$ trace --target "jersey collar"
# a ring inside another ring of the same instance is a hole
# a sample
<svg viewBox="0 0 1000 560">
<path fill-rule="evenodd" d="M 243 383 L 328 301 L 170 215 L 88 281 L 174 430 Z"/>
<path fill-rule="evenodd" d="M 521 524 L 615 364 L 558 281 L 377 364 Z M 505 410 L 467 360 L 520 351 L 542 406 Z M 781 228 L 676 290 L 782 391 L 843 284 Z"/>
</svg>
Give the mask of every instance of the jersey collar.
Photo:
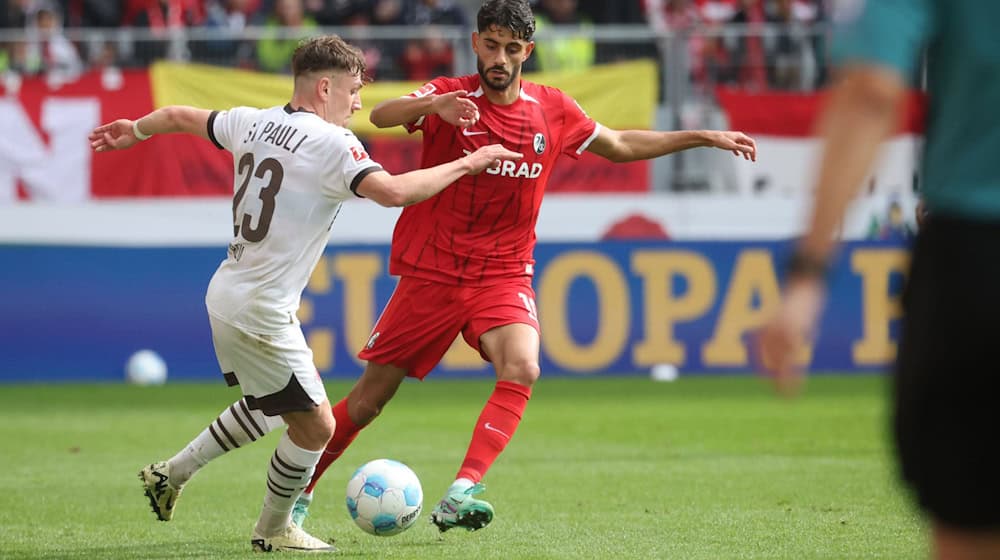
<svg viewBox="0 0 1000 560">
<path fill-rule="evenodd" d="M 539 104 L 538 100 L 525 92 L 523 84 L 519 92 L 519 99 L 537 104 Z M 468 95 L 468 97 L 478 98 L 484 96 L 484 90 L 481 84 L 476 90 Z"/>
<path fill-rule="evenodd" d="M 287 114 L 302 113 L 315 114 L 315 113 L 306 109 L 300 107 L 293 109 L 289 103 L 285 103 L 287 104 L 282 108 Z"/>
</svg>

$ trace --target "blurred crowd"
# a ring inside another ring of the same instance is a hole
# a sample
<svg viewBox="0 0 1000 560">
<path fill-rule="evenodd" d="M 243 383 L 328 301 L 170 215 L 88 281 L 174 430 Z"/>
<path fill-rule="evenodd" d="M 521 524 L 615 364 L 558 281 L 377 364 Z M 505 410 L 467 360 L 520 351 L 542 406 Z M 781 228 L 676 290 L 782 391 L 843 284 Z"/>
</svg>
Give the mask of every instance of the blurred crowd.
<svg viewBox="0 0 1000 560">
<path fill-rule="evenodd" d="M 463 29 L 462 38 L 474 27 L 476 0 L 0 0 L 0 31 L 21 31 L 0 36 L 0 72 L 27 75 L 58 72 L 69 79 L 88 68 L 144 66 L 160 58 L 197 61 L 271 72 L 289 72 L 289 58 L 300 37 L 315 34 L 320 27 L 361 27 L 398 26 L 421 30 L 420 37 L 352 39 L 364 52 L 373 77 L 382 80 L 424 80 L 454 71 L 456 44 L 468 48 L 440 31 L 446 26 Z M 749 89 L 814 89 L 826 80 L 823 23 L 826 17 L 822 0 L 534 0 L 539 33 L 535 53 L 525 70 L 578 71 L 599 63 L 628 58 L 657 57 L 667 62 L 666 50 L 681 51 L 691 79 L 701 86 L 727 85 Z M 608 25 L 641 25 L 656 32 L 648 42 L 595 40 L 589 30 Z M 578 31 L 545 37 L 546 29 L 552 26 Z M 67 34 L 73 28 L 106 30 L 103 34 Z M 257 29 L 259 34 L 249 37 L 247 28 Z"/>
</svg>

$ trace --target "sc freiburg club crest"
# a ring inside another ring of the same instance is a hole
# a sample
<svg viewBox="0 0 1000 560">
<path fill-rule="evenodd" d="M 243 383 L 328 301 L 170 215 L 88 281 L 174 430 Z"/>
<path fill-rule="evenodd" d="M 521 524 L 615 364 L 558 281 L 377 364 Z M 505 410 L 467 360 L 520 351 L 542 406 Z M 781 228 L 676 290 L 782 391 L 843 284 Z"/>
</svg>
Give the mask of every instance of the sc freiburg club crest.
<svg viewBox="0 0 1000 560">
<path fill-rule="evenodd" d="M 533 143 L 533 147 L 536 154 L 540 155 L 544 152 L 546 145 L 545 136 L 541 133 L 537 133 L 534 137 Z"/>
</svg>

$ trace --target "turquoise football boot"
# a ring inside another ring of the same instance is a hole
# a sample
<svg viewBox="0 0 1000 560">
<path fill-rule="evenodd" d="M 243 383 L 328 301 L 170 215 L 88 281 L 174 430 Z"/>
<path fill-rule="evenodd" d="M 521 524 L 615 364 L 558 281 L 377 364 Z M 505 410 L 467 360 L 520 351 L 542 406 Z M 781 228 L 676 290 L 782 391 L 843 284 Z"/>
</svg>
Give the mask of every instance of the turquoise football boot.
<svg viewBox="0 0 1000 560">
<path fill-rule="evenodd" d="M 466 487 L 454 485 L 450 488 L 446 496 L 436 505 L 431 514 L 431 520 L 438 528 L 441 533 L 456 527 L 462 527 L 469 531 L 479 530 L 487 526 L 492 520 L 494 516 L 494 509 L 489 502 L 472 497 L 483 492 L 485 488 L 484 484 L 479 483 Z"/>
</svg>

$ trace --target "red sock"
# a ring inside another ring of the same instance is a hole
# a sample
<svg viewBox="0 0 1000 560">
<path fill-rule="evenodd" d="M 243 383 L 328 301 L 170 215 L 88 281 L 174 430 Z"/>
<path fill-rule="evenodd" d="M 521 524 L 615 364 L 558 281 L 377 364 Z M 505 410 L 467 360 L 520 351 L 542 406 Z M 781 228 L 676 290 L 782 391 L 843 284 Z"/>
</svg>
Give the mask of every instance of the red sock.
<svg viewBox="0 0 1000 560">
<path fill-rule="evenodd" d="M 466 478 L 475 482 L 479 482 L 510 440 L 517 428 L 531 394 L 531 388 L 512 382 L 498 381 L 475 426 L 467 453 L 456 478 Z"/>
<path fill-rule="evenodd" d="M 350 418 L 347 411 L 347 399 L 344 398 L 331 408 L 336 422 L 334 434 L 328 443 L 316 467 L 311 480 L 304 492 L 312 493 L 315 486 L 327 468 L 336 461 L 353 441 L 361 429 Z"/>
</svg>

